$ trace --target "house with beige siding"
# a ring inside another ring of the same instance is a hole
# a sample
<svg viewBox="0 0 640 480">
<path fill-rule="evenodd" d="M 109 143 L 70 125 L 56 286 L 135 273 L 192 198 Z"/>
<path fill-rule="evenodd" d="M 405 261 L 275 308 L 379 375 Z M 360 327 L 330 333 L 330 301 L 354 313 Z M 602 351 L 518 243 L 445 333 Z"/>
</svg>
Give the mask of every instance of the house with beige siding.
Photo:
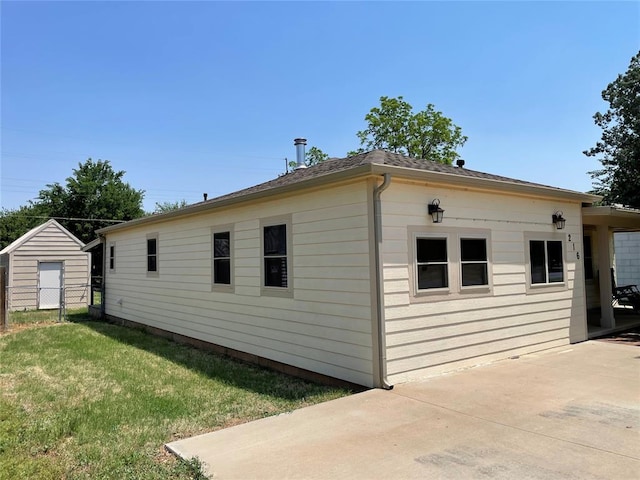
<svg viewBox="0 0 640 480">
<path fill-rule="evenodd" d="M 32 229 L 0 251 L 0 265 L 5 266 L 7 273 L 8 301 L 10 310 L 57 309 L 66 301 L 66 307 L 77 308 L 87 305 L 87 286 L 89 279 L 90 254 L 82 251 L 83 243 L 55 220 L 51 219 Z M 60 293 L 67 288 L 70 293 L 67 297 Z"/>
<path fill-rule="evenodd" d="M 587 340 L 588 336 L 586 312 L 581 209 L 600 197 L 374 150 L 344 159 L 330 160 L 309 168 L 298 168 L 271 181 L 174 211 L 111 226 L 98 231 L 105 251 L 104 311 L 107 318 L 133 325 L 143 325 L 156 332 L 210 346 L 224 352 L 295 373 L 320 375 L 370 387 L 385 387 L 456 369 Z"/>
</svg>

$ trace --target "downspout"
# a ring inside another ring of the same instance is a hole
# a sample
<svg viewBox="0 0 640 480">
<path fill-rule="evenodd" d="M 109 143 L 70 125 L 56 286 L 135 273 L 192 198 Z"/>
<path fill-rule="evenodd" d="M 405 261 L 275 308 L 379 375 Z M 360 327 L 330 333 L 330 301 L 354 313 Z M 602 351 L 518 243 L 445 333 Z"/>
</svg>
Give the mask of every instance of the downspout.
<svg viewBox="0 0 640 480">
<path fill-rule="evenodd" d="M 385 327 L 384 310 L 384 293 L 381 244 L 382 244 L 382 226 L 381 193 L 391 184 L 391 174 L 385 173 L 383 177 L 383 183 L 374 188 L 373 194 L 374 200 L 374 247 L 376 283 L 376 308 L 378 332 L 378 353 L 379 367 L 378 371 L 379 377 L 379 385 L 385 389 L 392 389 L 394 386 L 389 384 L 387 379 Z"/>
<path fill-rule="evenodd" d="M 105 320 L 106 314 L 106 284 L 107 262 L 107 249 L 106 236 L 100 233 L 99 236 L 102 240 L 102 249 L 103 253 L 102 258 L 102 270 L 101 293 L 101 303 L 100 307 L 101 315 L 101 319 Z"/>
</svg>

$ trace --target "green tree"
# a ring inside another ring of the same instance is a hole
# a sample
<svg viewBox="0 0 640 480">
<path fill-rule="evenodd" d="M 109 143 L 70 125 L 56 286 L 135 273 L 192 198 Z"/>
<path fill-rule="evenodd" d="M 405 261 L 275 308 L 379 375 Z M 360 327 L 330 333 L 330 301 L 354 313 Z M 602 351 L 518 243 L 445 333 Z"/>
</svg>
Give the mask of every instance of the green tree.
<svg viewBox="0 0 640 480">
<path fill-rule="evenodd" d="M 323 162 L 329 159 L 329 155 L 325 153 L 318 147 L 312 146 L 305 154 L 305 166 L 309 167 Z M 297 161 L 289 161 L 289 167 L 293 169 L 297 167 Z"/>
<path fill-rule="evenodd" d="M 155 208 L 153 214 L 159 214 L 168 212 L 180 209 L 188 206 L 187 200 L 183 199 L 182 200 L 173 202 L 155 202 Z"/>
<path fill-rule="evenodd" d="M 424 159 L 450 165 L 459 156 L 455 149 L 464 145 L 467 139 L 462 133 L 461 128 L 455 125 L 451 120 L 435 109 L 434 105 L 428 104 L 424 110 L 414 113 L 411 105 L 400 96 L 396 98 L 381 96 L 380 101 L 380 106 L 372 108 L 364 118 L 368 124 L 367 128 L 357 133 L 361 147 L 356 151 L 348 153 L 351 155 L 375 149 L 381 149 L 403 154 L 410 157 Z"/>
<path fill-rule="evenodd" d="M 0 250 L 4 248 L 28 231 L 46 221 L 49 216 L 47 211 L 42 207 L 38 205 L 23 206 L 17 209 L 4 209 L 0 210 Z"/>
<path fill-rule="evenodd" d="M 596 156 L 601 163 L 603 168 L 589 173 L 594 180 L 594 192 L 604 196 L 603 203 L 608 204 L 618 203 L 640 209 L 640 50 L 631 60 L 628 70 L 620 75 L 603 90 L 602 95 L 603 100 L 609 103 L 609 109 L 604 113 L 597 112 L 593 117 L 596 125 L 603 129 L 601 138 L 594 147 L 583 152 L 586 156 Z"/>
<path fill-rule="evenodd" d="M 38 199 L 35 203 L 46 211 L 50 217 L 58 217 L 61 224 L 85 243 L 95 239 L 95 230 L 113 224 L 112 220 L 128 221 L 145 215 L 142 206 L 144 191 L 135 189 L 123 181 L 124 171 L 114 171 L 109 161 L 87 159 L 85 163 L 79 164 L 78 168 L 73 170 L 73 176 L 67 178 L 65 187 L 57 183 L 47 185 L 46 189 L 40 191 Z"/>
</svg>

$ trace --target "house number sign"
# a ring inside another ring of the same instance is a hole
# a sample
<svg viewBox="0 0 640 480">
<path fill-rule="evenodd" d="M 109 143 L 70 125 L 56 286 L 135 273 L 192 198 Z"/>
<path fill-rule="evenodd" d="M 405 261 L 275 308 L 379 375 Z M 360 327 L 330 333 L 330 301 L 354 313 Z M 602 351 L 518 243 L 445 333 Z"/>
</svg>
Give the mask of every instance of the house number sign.
<svg viewBox="0 0 640 480">
<path fill-rule="evenodd" d="M 574 241 L 572 241 L 572 236 L 571 234 L 567 234 L 568 239 L 569 251 L 571 251 L 575 252 L 576 258 L 577 259 L 579 260 L 580 259 L 580 255 L 579 251 L 576 250 L 576 246 Z"/>
</svg>

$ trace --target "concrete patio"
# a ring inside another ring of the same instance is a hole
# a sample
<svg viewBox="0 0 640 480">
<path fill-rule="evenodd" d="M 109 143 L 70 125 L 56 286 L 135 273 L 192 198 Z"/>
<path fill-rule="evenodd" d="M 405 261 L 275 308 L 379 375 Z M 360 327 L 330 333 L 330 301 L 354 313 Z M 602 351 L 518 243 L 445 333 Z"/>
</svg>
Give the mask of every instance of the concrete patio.
<svg viewBox="0 0 640 480">
<path fill-rule="evenodd" d="M 634 327 L 640 326 L 640 314 L 629 307 L 622 307 L 618 306 L 613 309 L 615 327 L 601 326 L 600 321 L 601 312 L 599 308 L 587 310 L 588 332 L 588 338 L 592 339 L 611 334 L 627 330 Z"/>
<path fill-rule="evenodd" d="M 296 411 L 168 444 L 167 449 L 185 458 L 197 457 L 204 463 L 208 474 L 219 479 L 272 479 L 295 478 L 316 479 L 427 478 L 450 479 L 637 479 L 640 471 L 640 348 L 620 343 L 589 341 L 582 343 L 428 379 L 422 382 L 398 385 L 391 391 L 373 390 Z"/>
</svg>

